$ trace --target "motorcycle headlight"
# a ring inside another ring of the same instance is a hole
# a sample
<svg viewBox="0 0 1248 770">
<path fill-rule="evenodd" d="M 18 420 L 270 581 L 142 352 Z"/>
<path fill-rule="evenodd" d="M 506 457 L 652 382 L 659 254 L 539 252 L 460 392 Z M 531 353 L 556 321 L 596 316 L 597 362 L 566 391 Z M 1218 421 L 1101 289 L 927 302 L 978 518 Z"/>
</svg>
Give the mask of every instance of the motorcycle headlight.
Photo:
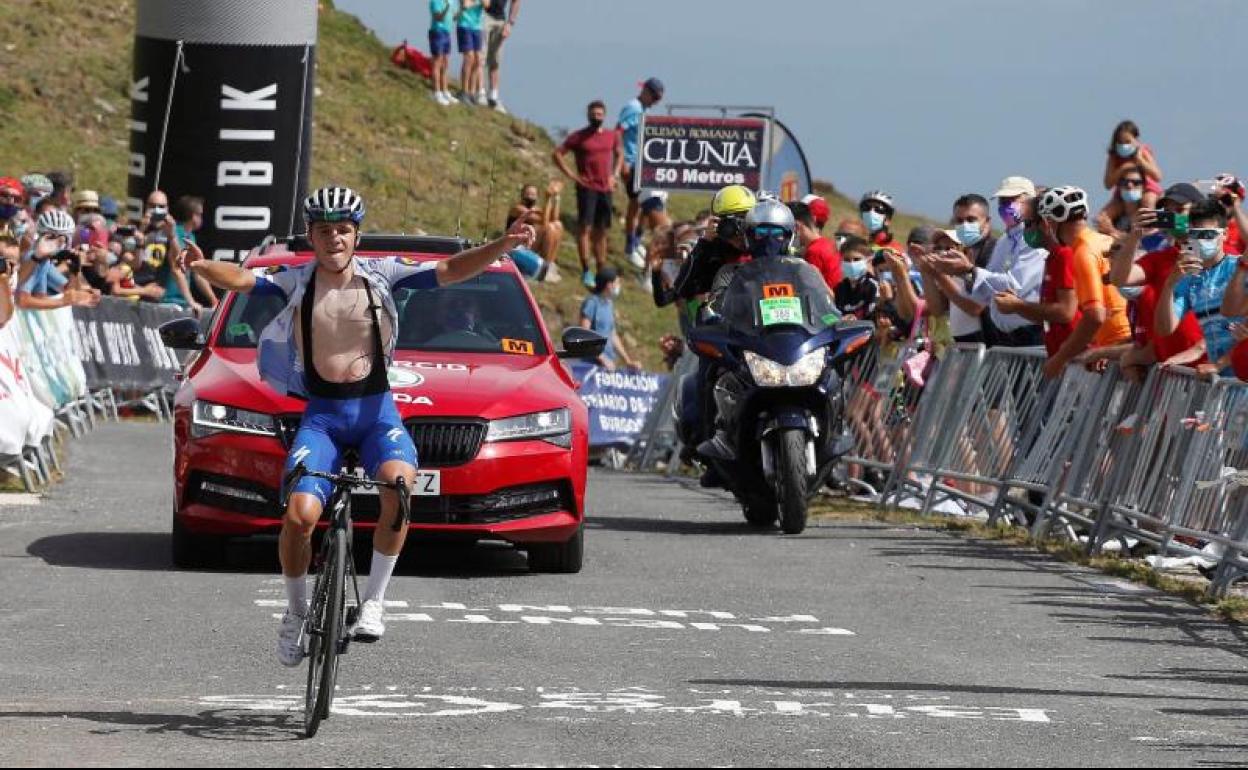
<svg viewBox="0 0 1248 770">
<path fill-rule="evenodd" d="M 514 417 L 490 421 L 485 441 L 492 442 L 519 440 L 540 439 L 564 448 L 571 448 L 571 416 L 568 407 L 553 410 L 522 415 Z"/>
<path fill-rule="evenodd" d="M 813 385 L 823 372 L 826 361 L 826 350 L 821 348 L 807 354 L 791 365 L 785 366 L 750 351 L 744 351 L 744 357 L 752 377 L 760 387 L 801 387 Z"/>
<path fill-rule="evenodd" d="M 196 400 L 193 404 L 191 435 L 197 438 L 220 432 L 231 432 L 255 435 L 276 436 L 276 422 L 272 415 Z"/>
</svg>

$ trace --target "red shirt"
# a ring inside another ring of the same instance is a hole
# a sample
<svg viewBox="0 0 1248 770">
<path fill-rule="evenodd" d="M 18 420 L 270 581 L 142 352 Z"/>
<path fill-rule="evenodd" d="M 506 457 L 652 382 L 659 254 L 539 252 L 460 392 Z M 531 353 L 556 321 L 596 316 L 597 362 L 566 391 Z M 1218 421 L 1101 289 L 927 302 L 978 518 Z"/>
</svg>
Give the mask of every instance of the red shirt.
<svg viewBox="0 0 1248 770">
<path fill-rule="evenodd" d="M 807 262 L 819 270 L 830 290 L 834 289 L 843 279 L 842 258 L 832 241 L 825 237 L 820 237 L 810 243 L 807 247 L 803 256 Z"/>
<path fill-rule="evenodd" d="M 605 129 L 595 130 L 588 126 L 569 135 L 562 144 L 562 149 L 572 151 L 575 157 L 578 173 L 589 189 L 608 193 L 612 191 L 612 174 L 616 152 L 622 152 L 619 133 Z"/>
<path fill-rule="evenodd" d="M 905 247 L 899 242 L 895 240 L 887 229 L 876 232 L 870 239 L 873 250 L 877 251 L 886 248 L 900 252 L 905 254 Z"/>
<path fill-rule="evenodd" d="M 1242 233 L 1238 225 L 1237 219 L 1231 217 L 1227 223 L 1224 242 L 1224 252 L 1228 254 L 1245 254 L 1245 241 Z"/>
<path fill-rule="evenodd" d="M 1172 247 L 1142 256 L 1136 263 L 1145 273 L 1145 287 L 1136 302 L 1135 343 L 1142 347 L 1152 345 L 1158 362 L 1162 362 L 1198 344 L 1204 336 L 1194 313 L 1190 312 L 1184 315 L 1175 333 L 1162 337 L 1157 337 L 1154 332 L 1157 303 L 1166 282 L 1179 258 L 1178 248 Z"/>
<path fill-rule="evenodd" d="M 1045 263 L 1045 270 L 1041 290 L 1041 302 L 1045 304 L 1056 303 L 1058 290 L 1075 290 L 1074 259 L 1073 249 L 1066 246 L 1056 246 L 1050 251 Z M 1055 355 L 1072 332 L 1082 316 L 1078 308 L 1070 323 L 1047 323 L 1044 337 L 1046 349 L 1050 356 Z"/>
</svg>

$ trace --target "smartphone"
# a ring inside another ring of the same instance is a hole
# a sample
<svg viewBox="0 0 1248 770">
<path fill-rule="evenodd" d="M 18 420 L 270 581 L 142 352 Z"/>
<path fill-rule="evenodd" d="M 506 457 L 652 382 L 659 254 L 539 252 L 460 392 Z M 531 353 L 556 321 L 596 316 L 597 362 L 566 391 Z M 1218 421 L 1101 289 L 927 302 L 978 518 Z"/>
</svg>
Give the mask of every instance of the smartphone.
<svg viewBox="0 0 1248 770">
<path fill-rule="evenodd" d="M 1185 234 L 1188 229 L 1188 223 L 1189 219 L 1187 214 L 1180 214 L 1160 209 L 1155 210 L 1156 217 L 1155 222 L 1155 226 L 1161 229 L 1170 231 L 1177 234 Z"/>
<path fill-rule="evenodd" d="M 887 263 L 887 259 L 885 253 L 882 251 L 878 251 L 872 259 L 872 265 L 878 267 L 884 267 Z"/>
<path fill-rule="evenodd" d="M 123 226 L 120 226 L 116 228 L 115 234 L 123 237 L 135 235 L 136 229 L 134 226 L 127 225 Z"/>
</svg>

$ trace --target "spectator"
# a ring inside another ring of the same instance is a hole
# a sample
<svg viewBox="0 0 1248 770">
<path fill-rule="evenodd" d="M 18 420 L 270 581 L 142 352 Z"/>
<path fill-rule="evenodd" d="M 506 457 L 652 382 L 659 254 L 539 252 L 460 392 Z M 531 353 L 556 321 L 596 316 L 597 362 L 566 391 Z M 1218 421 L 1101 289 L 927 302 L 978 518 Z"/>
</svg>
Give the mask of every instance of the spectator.
<svg viewBox="0 0 1248 770">
<path fill-rule="evenodd" d="M 120 210 L 117 200 L 111 196 L 105 196 L 100 199 L 100 213 L 104 218 L 110 230 L 115 229 L 119 222 Z"/>
<path fill-rule="evenodd" d="M 1103 178 L 1104 189 L 1116 191 L 1119 180 L 1129 166 L 1135 166 L 1142 170 L 1146 179 L 1146 185 L 1141 201 L 1144 208 L 1153 208 L 1162 193 L 1161 183 L 1162 175 L 1151 148 L 1139 141 L 1140 131 L 1134 121 L 1126 120 L 1118 124 L 1114 130 L 1108 150 Z"/>
<path fill-rule="evenodd" d="M 1050 352 L 1043 374 L 1050 379 L 1059 377 L 1067 364 L 1073 362 L 1091 348 L 1119 345 L 1130 341 L 1131 333 L 1125 301 L 1115 288 L 1105 283 L 1106 263 L 1105 256 L 1112 244 L 1112 239 L 1091 230 L 1087 224 L 1089 213 L 1087 195 L 1082 189 L 1074 187 L 1058 187 L 1045 192 L 1038 205 L 1041 226 L 1058 279 L 1054 288 L 1073 289 L 1076 301 L 1075 313 L 1067 313 L 1068 305 L 1062 304 L 1062 316 L 1071 315 L 1071 321 L 1031 318 L 1050 322 L 1045 342 Z M 1042 303 L 1047 301 L 1042 289 Z"/>
<path fill-rule="evenodd" d="M 170 253 L 176 230 L 173 218 L 169 216 L 167 196 L 163 191 L 157 190 L 149 194 L 138 231 L 140 258 L 134 270 L 134 281 L 139 287 L 154 283 L 162 290 L 159 300 L 189 308 L 188 298 L 190 291 L 185 276 L 172 262 Z"/>
<path fill-rule="evenodd" d="M 588 104 L 587 113 L 588 125 L 570 134 L 560 146 L 554 150 L 552 157 L 558 169 L 577 185 L 578 219 L 577 249 L 582 269 L 582 281 L 588 288 L 597 285 L 589 264 L 589 256 L 592 249 L 598 271 L 606 267 L 607 251 L 607 233 L 613 217 L 612 192 L 618 182 L 624 160 L 619 133 L 603 129 L 606 108 L 603 102 L 597 100 Z M 574 154 L 577 168 L 575 173 L 569 168 L 564 157 L 569 150 Z"/>
<path fill-rule="evenodd" d="M 42 214 L 37 224 L 37 236 L 33 247 L 18 275 L 16 301 L 17 307 L 34 310 L 54 309 L 75 305 L 93 306 L 99 303 L 99 293 L 82 287 L 78 270 L 78 257 L 69 249 L 75 230 L 73 220 L 66 212 L 52 208 Z"/>
<path fill-rule="evenodd" d="M 822 233 L 823 229 L 826 225 L 830 217 L 830 209 L 825 199 L 815 194 L 808 194 L 802 198 L 801 202 L 807 205 L 815 221 L 816 228 Z"/>
<path fill-rule="evenodd" d="M 63 210 L 70 210 L 74 186 L 72 174 L 64 171 L 52 171 L 46 175 L 52 186 L 49 196 L 57 207 Z"/>
<path fill-rule="evenodd" d="M 1244 314 L 1248 312 L 1248 302 L 1238 258 L 1228 258 L 1223 246 L 1226 220 L 1221 204 L 1213 200 L 1204 200 L 1191 205 L 1186 236 L 1177 264 L 1168 276 L 1158 300 L 1156 320 L 1156 334 L 1171 335 L 1178 331 L 1181 319 L 1190 311 L 1195 313 L 1204 336 L 1209 363 L 1197 368 L 1205 371 L 1232 376 L 1230 353 L 1236 343 L 1230 326 L 1240 323 Z"/>
<path fill-rule="evenodd" d="M 77 223 L 81 226 L 87 217 L 100 214 L 100 199 L 98 193 L 93 190 L 79 190 L 72 194 L 72 209 L 71 213 Z"/>
<path fill-rule="evenodd" d="M 21 182 L 27 193 L 28 197 L 28 206 L 33 211 L 41 199 L 48 197 L 52 193 L 53 187 L 51 180 L 45 175 L 36 173 L 31 173 L 23 177 Z"/>
<path fill-rule="evenodd" d="M 902 251 L 902 246 L 892 236 L 890 227 L 895 211 L 892 197 L 888 193 L 878 190 L 865 193 L 859 203 L 859 211 L 862 222 L 868 230 L 870 243 L 874 249 L 891 248 L 898 251 Z"/>
<path fill-rule="evenodd" d="M 0 225 L 0 330 L 4 327 L 12 317 L 15 311 L 15 307 L 12 289 L 12 277 L 17 268 L 20 252 L 20 239 L 6 223 Z"/>
<path fill-rule="evenodd" d="M 640 190 L 634 176 L 640 141 L 639 131 L 643 113 L 662 99 L 665 87 L 659 79 L 651 77 L 641 84 L 639 96 L 629 101 L 621 110 L 617 120 L 616 130 L 621 136 L 624 156 L 623 179 L 629 202 L 625 217 L 626 254 L 632 256 L 640 242 L 642 234 L 638 226 Z"/>
<path fill-rule="evenodd" d="M 975 260 L 964 254 L 935 260 L 934 267 L 947 275 L 962 276 L 964 294 L 980 305 L 989 308 L 989 323 L 985 325 L 985 341 L 989 346 L 1025 347 L 1043 345 L 1043 327 L 1037 322 L 1018 313 L 1019 303 L 1033 303 L 1039 302 L 1048 250 L 1030 247 L 1024 239 L 1024 223 L 1032 214 L 1036 190 L 1030 179 L 1015 176 L 1005 178 L 995 195 L 998 201 L 998 214 L 1006 228 L 1006 236 L 996 240 L 985 265 L 976 264 Z"/>
<path fill-rule="evenodd" d="M 906 254 L 889 249 L 882 249 L 877 259 L 882 258 L 884 271 L 881 276 L 881 301 L 878 308 L 888 305 L 888 316 L 894 333 L 904 332 L 908 333 L 922 313 L 923 302 L 911 275 L 912 268 Z"/>
<path fill-rule="evenodd" d="M 820 233 L 814 214 L 807 203 L 790 203 L 789 207 L 793 213 L 797 239 L 802 248 L 802 257 L 819 271 L 831 291 L 840 284 L 844 277 L 841 261 L 841 256 L 831 241 Z"/>
<path fill-rule="evenodd" d="M 613 267 L 603 267 L 595 277 L 595 287 L 593 292 L 582 304 L 580 310 L 580 325 L 607 338 L 607 345 L 597 361 L 601 366 L 609 371 L 615 370 L 617 357 L 627 368 L 633 369 L 638 368 L 636 363 L 628 354 L 616 330 L 616 320 L 613 299 L 619 295 L 620 285 L 618 274 Z"/>
<path fill-rule="evenodd" d="M 1136 213 L 1144 207 L 1142 202 L 1147 178 L 1139 164 L 1130 163 L 1122 165 L 1116 186 L 1115 193 L 1097 217 L 1097 230 L 1120 241 L 1130 230 Z"/>
<path fill-rule="evenodd" d="M 871 244 L 861 238 L 849 237 L 841 249 L 843 273 L 845 277 L 834 288 L 834 303 L 842 316 L 863 320 L 869 319 L 873 315 L 879 294 L 879 283 L 869 270 L 869 265 L 874 253 Z"/>
<path fill-rule="evenodd" d="M 560 217 L 560 201 L 562 182 L 552 179 L 546 187 L 544 204 L 538 209 L 538 188 L 530 183 L 520 190 L 520 199 L 509 211 L 506 222 L 506 229 L 510 229 L 516 220 L 522 219 L 533 226 L 537 235 L 532 249 L 539 262 L 532 273 L 536 280 L 554 283 L 561 281 L 556 262 L 558 250 L 563 238 L 564 230 Z"/>
<path fill-rule="evenodd" d="M 838 251 L 843 250 L 844 242 L 851 236 L 860 238 L 864 240 L 869 240 L 870 234 L 863 222 L 858 219 L 847 218 L 842 220 L 837 226 L 833 236 L 834 243 Z"/>
<path fill-rule="evenodd" d="M 185 195 L 178 198 L 170 210 L 170 214 L 174 221 L 174 238 L 171 242 L 169 259 L 172 263 L 172 269 L 182 275 L 179 290 L 185 282 L 190 289 L 190 293 L 184 293 L 190 307 L 198 316 L 206 309 L 216 308 L 217 297 L 208 281 L 197 273 L 189 279 L 179 266 L 180 262 L 178 256 L 182 250 L 191 244 L 198 245 L 195 233 L 202 227 L 204 204 L 203 197 Z"/>
<path fill-rule="evenodd" d="M 462 57 L 461 79 L 460 83 L 461 91 L 460 98 L 466 104 L 486 105 L 487 101 L 482 80 L 482 64 L 481 60 L 483 0 L 460 0 L 460 9 L 456 15 L 458 47 Z"/>
<path fill-rule="evenodd" d="M 1112 258 L 1110 280 L 1127 295 L 1134 293 L 1134 334 L 1132 346 L 1119 359 L 1124 372 L 1133 380 L 1142 381 L 1148 367 L 1159 362 L 1165 365 L 1199 365 L 1205 361 L 1205 341 L 1195 314 L 1189 311 L 1180 318 L 1178 329 L 1172 334 L 1159 336 L 1156 332 L 1157 303 L 1166 282 L 1179 261 L 1181 244 L 1186 235 L 1176 235 L 1178 243 L 1169 243 L 1169 237 L 1155 249 L 1136 259 L 1136 254 L 1147 233 L 1155 230 L 1156 216 L 1153 210 L 1140 208 L 1136 213 L 1131 229 Z M 1192 184 L 1182 183 L 1169 187 L 1159 202 L 1160 209 L 1176 215 L 1187 215 L 1193 204 L 1204 198 Z"/>
<path fill-rule="evenodd" d="M 506 110 L 499 99 L 500 72 L 503 46 L 514 28 L 519 11 L 520 0 L 513 0 L 508 14 L 508 0 L 487 0 L 485 25 L 486 47 L 486 67 L 488 71 L 489 87 L 488 105 L 497 111 L 506 114 Z"/>
<path fill-rule="evenodd" d="M 969 296 L 970 285 L 952 279 L 952 270 L 962 270 L 968 262 L 974 268 L 986 268 L 996 240 L 990 234 L 987 200 L 978 194 L 965 194 L 954 202 L 952 219 L 955 229 L 947 234 L 955 239 L 960 248 L 944 250 L 934 256 L 930 264 L 935 272 L 935 284 L 949 304 L 949 321 L 954 340 L 960 343 L 987 343 L 991 336 L 991 323 L 984 320 L 986 303 L 978 302 Z"/>
<path fill-rule="evenodd" d="M 449 91 L 447 75 L 451 50 L 450 17 L 450 0 L 430 0 L 430 12 L 431 20 L 428 36 L 430 51 L 433 86 L 433 97 L 441 106 L 452 106 L 456 101 Z"/>
<path fill-rule="evenodd" d="M 1225 239 L 1225 248 L 1228 253 L 1237 254 L 1248 253 L 1245 235 L 1248 231 L 1248 217 L 1241 206 L 1246 194 L 1245 186 L 1232 174 L 1222 173 L 1215 177 L 1213 190 L 1209 196 L 1222 204 L 1227 216 L 1227 231 Z"/>
<path fill-rule="evenodd" d="M 696 320 L 697 309 L 701 302 L 700 298 L 681 300 L 676 291 L 676 283 L 681 271 L 697 243 L 699 237 L 694 222 L 680 222 L 659 231 L 652 237 L 648 251 L 652 297 L 656 307 L 663 307 L 676 302 L 678 311 L 678 322 L 683 336 Z"/>
</svg>

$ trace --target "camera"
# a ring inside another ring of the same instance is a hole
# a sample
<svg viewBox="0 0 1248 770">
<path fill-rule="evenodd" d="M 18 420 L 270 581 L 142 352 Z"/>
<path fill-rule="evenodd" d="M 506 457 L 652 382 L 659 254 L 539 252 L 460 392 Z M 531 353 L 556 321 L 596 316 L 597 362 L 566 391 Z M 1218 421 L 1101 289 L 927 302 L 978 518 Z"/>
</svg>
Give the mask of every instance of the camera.
<svg viewBox="0 0 1248 770">
<path fill-rule="evenodd" d="M 163 222 L 168 217 L 168 211 L 166 207 L 160 206 L 154 206 L 149 213 L 149 220 L 153 223 Z"/>
<path fill-rule="evenodd" d="M 130 224 L 116 227 L 115 234 L 122 237 L 133 236 L 136 234 L 136 228 Z"/>
<path fill-rule="evenodd" d="M 886 265 L 887 261 L 885 253 L 881 250 L 876 253 L 872 259 L 871 264 L 876 267 L 882 267 Z"/>
</svg>

